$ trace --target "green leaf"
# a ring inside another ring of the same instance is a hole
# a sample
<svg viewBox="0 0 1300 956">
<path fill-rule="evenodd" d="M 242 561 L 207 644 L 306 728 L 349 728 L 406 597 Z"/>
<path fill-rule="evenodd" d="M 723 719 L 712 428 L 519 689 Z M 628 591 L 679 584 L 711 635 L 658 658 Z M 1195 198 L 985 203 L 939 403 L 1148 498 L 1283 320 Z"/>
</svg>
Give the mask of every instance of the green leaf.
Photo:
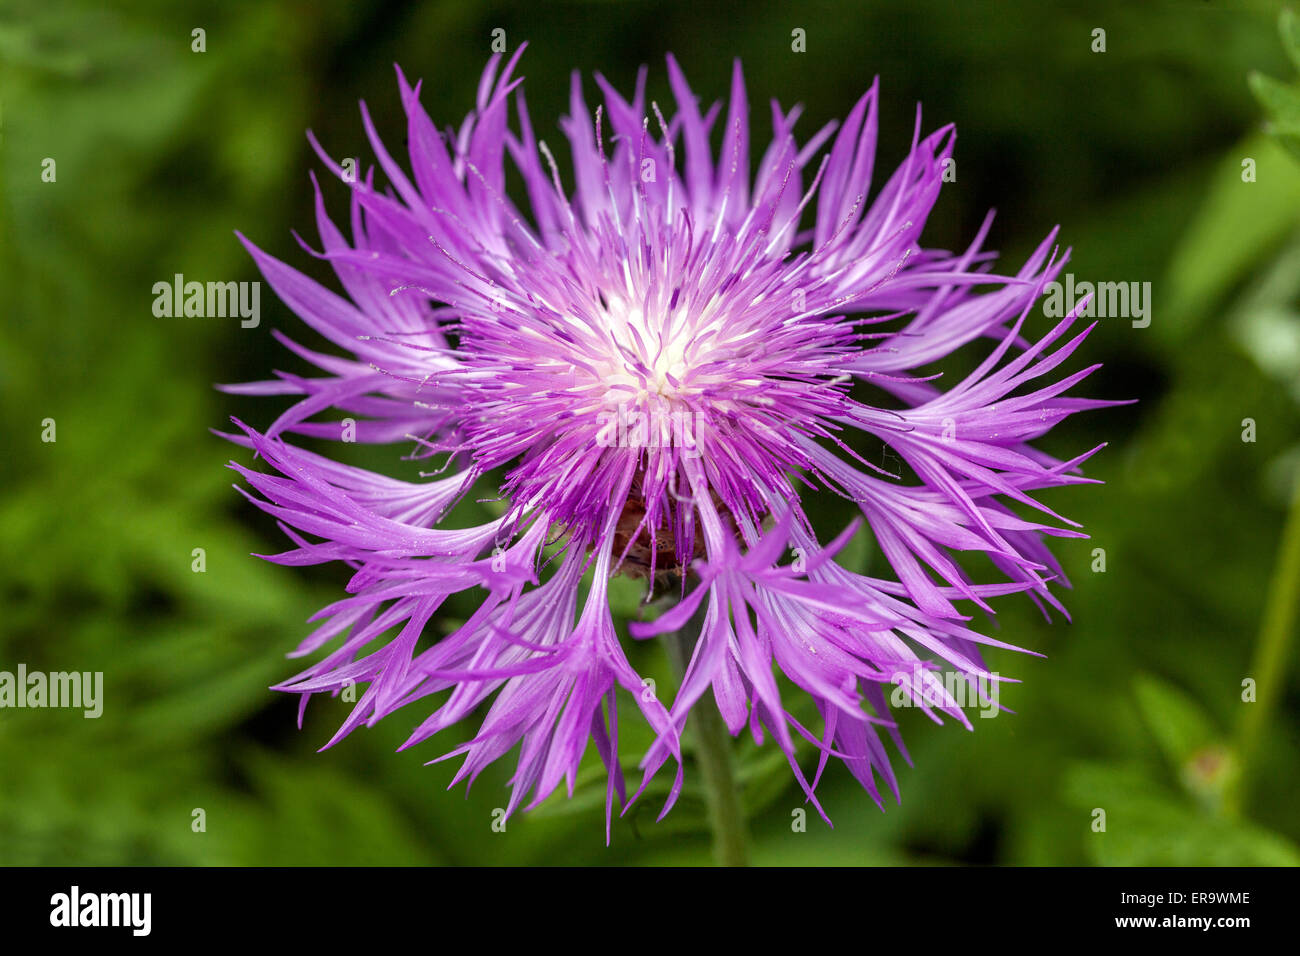
<svg viewBox="0 0 1300 956">
<path fill-rule="evenodd" d="M 1143 676 L 1136 681 L 1136 692 L 1140 710 L 1164 754 L 1174 766 L 1181 767 L 1199 751 L 1215 742 L 1218 734 L 1213 723 L 1191 697 L 1178 688 L 1155 677 Z"/>
<path fill-rule="evenodd" d="M 1300 90 L 1277 81 L 1261 73 L 1253 72 L 1247 78 L 1253 93 L 1268 114 L 1269 120 L 1265 127 L 1266 131 L 1294 155 L 1300 158 Z"/>
<path fill-rule="evenodd" d="M 1274 123 L 1285 125 L 1294 125 L 1300 123 L 1300 90 L 1253 70 L 1247 78 L 1252 91 Z"/>
<path fill-rule="evenodd" d="M 1191 808 L 1149 777 L 1141 767 L 1118 767 L 1092 763 L 1077 763 L 1066 774 L 1067 800 L 1089 814 L 1080 821 L 1086 854 L 1098 865 L 1115 866 L 1292 866 L 1300 864 L 1300 850 L 1282 836 L 1249 823 L 1221 817 Z M 1098 820 L 1097 810 L 1105 811 L 1104 830 L 1093 829 L 1088 822 Z"/>
<path fill-rule="evenodd" d="M 1196 320 L 1213 313 L 1234 285 L 1258 266 L 1260 262 L 1294 228 L 1300 216 L 1300 167 L 1269 136 L 1253 135 L 1230 149 L 1209 180 L 1200 207 L 1172 253 L 1163 287 L 1169 288 L 1169 301 L 1165 309 L 1171 321 L 1153 323 L 1161 335 L 1181 340 L 1197 324 Z M 1243 181 L 1243 160 L 1254 160 L 1256 182 Z"/>
<path fill-rule="evenodd" d="M 1284 8 L 1279 17 L 1279 30 L 1285 51 L 1296 69 L 1300 72 L 1300 17 L 1291 8 Z"/>
</svg>

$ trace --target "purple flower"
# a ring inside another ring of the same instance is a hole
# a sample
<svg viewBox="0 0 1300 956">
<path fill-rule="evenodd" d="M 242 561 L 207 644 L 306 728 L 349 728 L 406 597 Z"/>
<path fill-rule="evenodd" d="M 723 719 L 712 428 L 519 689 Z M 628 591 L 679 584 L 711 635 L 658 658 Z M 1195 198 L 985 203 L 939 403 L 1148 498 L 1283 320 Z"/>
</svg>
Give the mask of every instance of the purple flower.
<svg viewBox="0 0 1300 956">
<path fill-rule="evenodd" d="M 627 799 L 619 761 L 618 704 L 630 700 L 653 730 L 640 789 L 672 758 L 677 766 L 665 813 L 682 788 L 681 732 L 692 705 L 711 693 L 731 734 L 771 735 L 819 813 L 814 790 L 830 755 L 841 759 L 878 804 L 877 776 L 899 797 L 880 729 L 902 750 L 888 697 L 971 725 L 940 673 L 993 681 L 980 648 L 1010 646 L 973 631 L 961 603 L 992 613 L 987 599 L 1019 591 L 1060 610 L 1048 585 L 1065 581 L 1044 536 L 1084 536 L 1030 495 L 1040 488 L 1083 482 L 1077 459 L 1061 462 L 1028 445 L 1072 412 L 1110 403 L 1061 396 L 1093 369 L 1051 377 L 1082 341 L 1072 314 L 1035 342 L 1023 330 L 1038 298 L 1063 265 L 1050 234 L 1013 277 L 996 275 L 984 243 L 992 218 L 959 255 L 918 244 L 953 149 L 953 128 L 915 135 L 907 157 L 871 198 L 878 96 L 874 84 L 838 128 L 829 123 L 800 145 L 792 132 L 800 111 L 772 106 L 772 142 L 751 158 L 747 96 L 738 62 L 725 115 L 717 104 L 702 113 L 674 59 L 667 60 L 676 113 L 645 104 L 645 70 L 629 102 L 598 76 L 605 103 L 591 113 L 575 74 L 564 129 L 572 156 L 573 189 L 532 126 L 515 70 L 518 55 L 492 58 L 478 87 L 477 107 L 457 129 L 438 132 L 399 70 L 411 172 L 388 154 L 362 104 L 362 119 L 389 189 L 318 153 L 351 188 L 351 241 L 329 219 L 316 189 L 321 247 L 348 296 L 341 298 L 245 241 L 267 281 L 295 314 L 350 355 L 319 354 L 276 335 L 325 374 L 230 387 L 241 394 L 301 396 L 263 433 L 241 424 L 238 438 L 276 470 L 263 474 L 232 463 L 295 544 L 269 560 L 291 565 L 344 561 L 354 572 L 346 597 L 323 609 L 296 656 L 336 647 L 279 689 L 302 695 L 366 687 L 332 742 L 419 699 L 440 695 L 405 746 L 426 740 L 491 700 L 479 732 L 446 756 L 463 756 L 458 782 L 519 746 L 508 811 L 537 804 L 574 775 L 591 739 L 608 770 L 607 810 Z M 646 691 L 610 614 L 608 580 L 622 571 L 682 600 L 656 620 L 631 624 L 632 638 L 651 638 L 699 621 L 693 656 L 670 707 Z M 835 563 L 858 522 L 825 545 L 809 523 L 803 501 L 811 495 L 837 495 L 854 502 L 898 579 L 871 578 Z M 446 458 L 429 481 L 398 481 L 289 444 L 286 435 L 414 445 L 413 458 Z M 465 622 L 427 647 L 420 643 L 447 598 L 463 591 L 481 602 Z M 975 370 L 954 384 L 922 370 L 967 344 L 987 353 Z M 444 519 L 465 495 L 501 501 L 498 519 L 468 528 Z M 804 727 L 784 702 L 772 665 L 817 706 L 822 728 Z M 984 552 L 999 580 L 975 584 L 953 552 Z M 811 780 L 796 760 L 800 735 L 821 753 Z M 524 188 L 517 198 L 507 186 L 507 155 Z M 719 156 L 708 142 L 721 116 Z"/>
</svg>

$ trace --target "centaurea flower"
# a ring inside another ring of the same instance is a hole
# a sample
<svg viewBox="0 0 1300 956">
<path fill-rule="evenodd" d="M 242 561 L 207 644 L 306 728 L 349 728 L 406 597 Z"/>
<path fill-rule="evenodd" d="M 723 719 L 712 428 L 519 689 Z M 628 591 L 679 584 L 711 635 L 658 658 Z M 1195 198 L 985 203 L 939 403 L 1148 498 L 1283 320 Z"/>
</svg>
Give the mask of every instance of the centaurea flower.
<svg viewBox="0 0 1300 956">
<path fill-rule="evenodd" d="M 629 102 L 598 75 L 604 101 L 592 114 L 575 73 L 565 131 L 575 187 L 568 191 L 550 148 L 535 136 L 515 66 L 493 56 L 478 87 L 477 107 L 458 128 L 439 133 L 399 69 L 411 172 L 387 153 L 362 103 L 362 119 L 388 190 L 317 152 L 351 188 L 350 241 L 315 202 L 322 247 L 348 297 L 339 297 L 246 241 L 265 278 L 290 309 L 349 356 L 319 353 L 279 338 L 325 374 L 230 387 L 241 394 L 300 396 L 264 433 L 240 423 L 242 441 L 276 470 L 265 474 L 232 463 L 295 544 L 270 560 L 293 566 L 342 560 L 354 570 L 346 597 L 325 608 L 297 655 L 335 648 L 280 688 L 302 696 L 366 687 L 331 742 L 421 699 L 443 694 L 406 744 L 422 742 L 490 702 L 477 734 L 450 752 L 465 757 L 455 779 L 472 781 L 489 763 L 518 747 L 508 811 L 537 804 L 574 776 L 591 740 L 608 770 L 607 808 L 627 798 L 619 760 L 620 689 L 654 730 L 641 787 L 671 758 L 677 766 L 665 813 L 683 785 L 681 734 L 690 709 L 711 693 L 731 734 L 771 735 L 819 813 L 815 787 L 829 756 L 839 757 L 879 805 L 878 778 L 899 795 L 880 729 L 902 747 L 886 694 L 896 686 L 926 714 L 970 722 L 937 677 L 940 668 L 991 681 L 980 648 L 1010 646 L 974 631 L 959 601 L 991 613 L 988 599 L 1019 590 L 1059 610 L 1048 584 L 1064 579 L 1043 538 L 1082 533 L 1030 496 L 1037 489 L 1081 482 L 1080 457 L 1060 462 L 1028 444 L 1071 413 L 1109 403 L 1062 396 L 1093 369 L 1048 378 L 1084 340 L 1072 313 L 1035 342 L 1024 331 L 1038 297 L 1063 266 L 1051 233 L 1013 276 L 997 276 L 984 245 L 992 217 L 958 255 L 920 246 L 954 144 L 951 126 L 922 137 L 919 111 L 910 152 L 872 199 L 878 91 L 874 83 L 838 128 L 830 123 L 799 145 L 793 131 L 800 111 L 772 106 L 773 139 L 752 161 L 746 88 L 737 62 L 728 105 L 701 111 L 674 59 L 667 60 L 676 113 L 646 104 L 644 68 Z M 619 571 L 645 579 L 650 593 L 681 597 L 656 620 L 632 623 L 631 637 L 648 638 L 698 623 L 698 637 L 671 707 L 646 693 L 610 611 L 607 582 Z M 285 436 L 415 444 L 414 458 L 448 455 L 434 481 L 401 482 L 288 443 Z M 853 501 L 897 579 L 874 578 L 835 563 L 859 522 L 824 544 L 804 510 L 809 495 L 838 495 Z M 482 594 L 476 612 L 424 650 L 418 648 L 449 596 Z M 976 370 L 947 388 L 925 368 L 962 347 L 988 341 Z M 447 527 L 443 520 L 467 494 L 503 500 L 500 517 L 475 527 Z M 787 708 L 772 666 L 815 702 L 822 728 L 804 727 Z M 953 554 L 984 552 L 1000 579 L 976 584 Z M 796 757 L 800 735 L 821 752 L 811 781 Z M 520 197 L 507 188 L 507 156 L 523 184 Z M 721 152 L 714 158 L 709 135 L 721 116 Z M 880 465 L 863 457 L 865 446 L 890 452 Z"/>
</svg>

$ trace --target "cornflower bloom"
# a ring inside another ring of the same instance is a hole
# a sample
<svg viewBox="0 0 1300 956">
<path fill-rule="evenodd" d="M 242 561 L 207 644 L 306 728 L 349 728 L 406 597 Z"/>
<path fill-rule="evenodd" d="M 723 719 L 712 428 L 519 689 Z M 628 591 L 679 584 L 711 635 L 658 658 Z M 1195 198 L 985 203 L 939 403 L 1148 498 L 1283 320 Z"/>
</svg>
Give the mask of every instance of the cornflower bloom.
<svg viewBox="0 0 1300 956">
<path fill-rule="evenodd" d="M 492 58 L 479 83 L 476 108 L 458 128 L 439 133 L 399 69 L 411 171 L 390 156 L 362 103 L 361 117 L 388 189 L 317 152 L 351 189 L 351 240 L 330 221 L 316 185 L 319 242 L 348 297 L 340 297 L 244 240 L 267 282 L 302 320 L 348 355 L 323 354 L 276 336 L 324 373 L 229 387 L 240 394 L 300 396 L 264 433 L 241 423 L 235 440 L 255 450 L 274 473 L 233 465 L 251 487 L 248 497 L 279 521 L 295 547 L 269 559 L 288 566 L 343 561 L 353 570 L 347 596 L 323 609 L 297 656 L 336 646 L 280 689 L 309 697 L 365 685 L 335 738 L 438 694 L 404 746 L 420 743 L 488 704 L 479 731 L 445 756 L 464 757 L 454 781 L 472 781 L 491 761 L 519 748 L 507 813 L 535 805 L 575 776 L 590 740 L 607 768 L 606 816 L 628 800 L 619 757 L 620 689 L 653 729 L 636 798 L 667 761 L 677 766 L 663 813 L 682 789 L 682 733 L 689 712 L 711 694 L 730 734 L 774 739 L 810 802 L 831 755 L 883 806 L 878 780 L 899 797 L 881 730 L 904 753 L 887 695 L 971 726 L 939 672 L 993 681 L 980 649 L 1011 646 L 976 632 L 959 604 L 991 613 L 990 598 L 1023 590 L 1044 608 L 1063 609 L 1048 585 L 1065 582 L 1044 538 L 1084 535 L 1030 495 L 1038 489 L 1081 482 L 1080 457 L 1061 462 L 1029 445 L 1073 412 L 1110 403 L 1063 396 L 1092 369 L 1052 376 L 1083 340 L 1072 313 L 1035 341 L 1024 330 L 1038 298 L 1063 265 L 1050 234 L 1014 275 L 996 275 L 985 245 L 991 216 L 960 254 L 923 248 L 919 240 L 953 152 L 952 126 L 921 136 L 920 110 L 909 154 L 871 199 L 877 131 L 876 84 L 839 124 L 827 124 L 800 145 L 793 132 L 800 110 L 771 105 L 773 136 L 751 171 L 749 110 L 739 62 L 727 105 L 701 111 L 675 60 L 666 61 L 677 112 L 646 104 L 644 68 L 629 101 L 597 75 L 604 103 L 590 112 L 577 74 L 563 128 L 571 152 L 573 190 L 529 119 L 514 57 Z M 645 578 L 648 594 L 680 599 L 655 619 L 630 624 L 632 639 L 680 632 L 694 618 L 688 664 L 670 706 L 661 702 L 632 665 L 610 609 L 609 582 L 617 572 Z M 414 445 L 409 458 L 447 457 L 430 480 L 396 480 L 289 443 L 287 436 Z M 876 578 L 836 563 L 836 554 L 865 523 L 896 577 Z M 862 517 L 826 543 L 805 510 L 812 495 L 848 498 Z M 947 386 L 926 368 L 967 345 L 986 352 L 975 370 Z M 467 494 L 501 502 L 492 521 L 463 528 L 444 520 Z M 468 592 L 477 609 L 430 644 L 445 601 Z M 821 726 L 791 713 L 773 668 L 814 703 Z M 985 554 L 997 580 L 977 584 L 955 552 Z M 800 736 L 820 754 L 812 775 L 796 759 Z M 523 189 L 507 189 L 507 157 Z M 719 155 L 709 139 L 721 116 Z"/>
</svg>

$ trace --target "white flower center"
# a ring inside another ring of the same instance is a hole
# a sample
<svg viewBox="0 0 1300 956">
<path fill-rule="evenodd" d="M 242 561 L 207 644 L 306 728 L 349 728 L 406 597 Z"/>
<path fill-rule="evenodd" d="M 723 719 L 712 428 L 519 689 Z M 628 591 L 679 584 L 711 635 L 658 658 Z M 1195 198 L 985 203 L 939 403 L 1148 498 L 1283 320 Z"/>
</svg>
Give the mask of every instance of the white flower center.
<svg viewBox="0 0 1300 956">
<path fill-rule="evenodd" d="M 712 302 L 701 316 L 689 321 L 678 313 L 661 319 L 648 317 L 639 305 L 629 303 L 617 297 L 611 297 L 606 311 L 608 331 L 612 340 L 609 357 L 601 368 L 609 386 L 623 386 L 610 389 L 609 398 L 614 404 L 643 401 L 658 398 L 671 401 L 688 396 L 694 391 L 684 383 L 689 369 L 687 352 L 692 340 L 711 324 Z"/>
</svg>

